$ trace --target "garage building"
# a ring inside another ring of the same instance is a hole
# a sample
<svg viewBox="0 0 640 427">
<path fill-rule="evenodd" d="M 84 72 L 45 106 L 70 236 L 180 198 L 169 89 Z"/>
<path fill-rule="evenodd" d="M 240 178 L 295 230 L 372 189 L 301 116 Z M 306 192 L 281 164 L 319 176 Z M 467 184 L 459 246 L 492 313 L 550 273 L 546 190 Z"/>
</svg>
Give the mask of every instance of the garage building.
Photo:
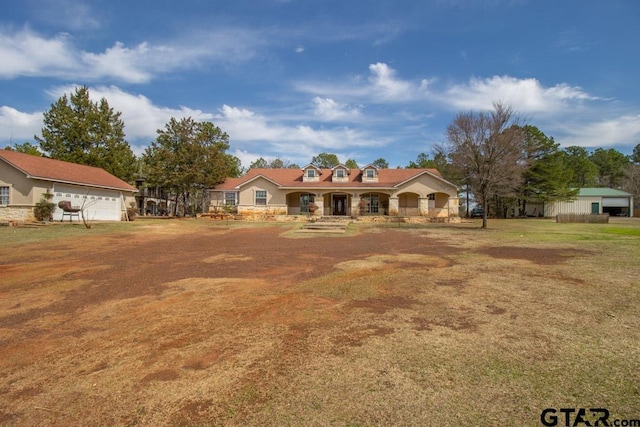
<svg viewBox="0 0 640 427">
<path fill-rule="evenodd" d="M 82 165 L 6 150 L 0 150 L 0 220 L 11 220 L 23 222 L 34 221 L 33 208 L 41 199 L 43 194 L 48 192 L 54 195 L 53 202 L 57 205 L 62 201 L 69 201 L 72 207 L 82 207 L 86 220 L 121 221 L 128 206 L 135 201 L 134 196 L 138 189 L 100 168 Z M 63 210 L 57 207 L 53 216 L 53 220 L 62 220 Z"/>
<path fill-rule="evenodd" d="M 576 199 L 569 201 L 562 201 L 549 203 L 544 205 L 532 205 L 528 206 L 527 211 L 528 215 L 537 216 L 539 212 L 544 212 L 544 217 L 553 217 L 559 214 L 608 214 L 614 216 L 628 217 L 633 216 L 633 209 L 634 203 L 632 194 L 620 190 L 609 188 L 580 188 Z"/>
</svg>

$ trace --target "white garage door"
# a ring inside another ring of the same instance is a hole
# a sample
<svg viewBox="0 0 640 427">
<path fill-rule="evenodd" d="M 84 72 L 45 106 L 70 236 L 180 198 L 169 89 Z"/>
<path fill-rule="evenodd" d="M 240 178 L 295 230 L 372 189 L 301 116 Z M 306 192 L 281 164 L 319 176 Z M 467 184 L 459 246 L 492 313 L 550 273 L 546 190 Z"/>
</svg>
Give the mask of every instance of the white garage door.
<svg viewBox="0 0 640 427">
<path fill-rule="evenodd" d="M 90 221 L 95 220 L 105 220 L 120 221 L 122 216 L 120 193 L 116 191 L 97 189 L 56 184 L 54 188 L 54 197 L 53 201 L 56 205 L 56 209 L 54 213 L 54 220 L 61 220 L 63 211 L 58 206 L 59 201 L 70 201 L 72 206 L 80 208 L 84 205 L 83 209 L 85 218 Z M 66 216 L 64 220 L 70 220 Z"/>
<path fill-rule="evenodd" d="M 603 208 L 604 207 L 628 207 L 630 203 L 629 202 L 629 198 L 625 197 L 620 198 L 606 197 L 602 199 Z"/>
</svg>

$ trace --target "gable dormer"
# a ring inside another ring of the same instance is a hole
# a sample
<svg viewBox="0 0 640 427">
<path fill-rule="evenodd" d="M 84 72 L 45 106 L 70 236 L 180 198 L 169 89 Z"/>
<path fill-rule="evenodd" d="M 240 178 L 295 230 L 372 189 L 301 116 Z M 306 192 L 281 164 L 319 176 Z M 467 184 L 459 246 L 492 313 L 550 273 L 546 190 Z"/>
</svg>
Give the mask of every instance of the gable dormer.
<svg viewBox="0 0 640 427">
<path fill-rule="evenodd" d="M 378 182 L 378 176 L 379 168 L 372 164 L 371 164 L 364 166 L 362 169 L 362 182 L 374 182 L 374 183 Z"/>
<path fill-rule="evenodd" d="M 302 168 L 303 172 L 303 182 L 317 182 L 320 180 L 320 176 L 322 173 L 321 169 L 312 164 L 310 164 Z"/>
<path fill-rule="evenodd" d="M 348 182 L 349 178 L 350 170 L 349 168 L 342 164 L 339 164 L 331 169 L 332 173 L 332 182 Z"/>
</svg>

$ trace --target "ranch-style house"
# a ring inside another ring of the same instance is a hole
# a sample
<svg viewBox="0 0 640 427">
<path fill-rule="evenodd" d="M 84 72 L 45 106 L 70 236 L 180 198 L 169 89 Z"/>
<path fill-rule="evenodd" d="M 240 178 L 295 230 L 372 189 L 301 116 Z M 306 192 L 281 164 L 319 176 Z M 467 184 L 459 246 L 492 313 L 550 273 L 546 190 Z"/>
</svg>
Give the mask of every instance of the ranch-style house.
<svg viewBox="0 0 640 427">
<path fill-rule="evenodd" d="M 382 169 L 372 165 L 353 169 L 341 164 L 331 168 L 320 168 L 311 164 L 299 169 L 284 168 L 270 169 L 251 169 L 242 177 L 229 179 L 211 189 L 211 209 L 232 208 L 239 216 L 248 218 L 268 215 L 279 216 L 307 216 L 311 214 L 318 216 L 353 217 L 368 216 L 408 217 L 428 220 L 448 221 L 458 219 L 458 190 L 456 186 L 442 177 L 437 169 Z"/>
</svg>

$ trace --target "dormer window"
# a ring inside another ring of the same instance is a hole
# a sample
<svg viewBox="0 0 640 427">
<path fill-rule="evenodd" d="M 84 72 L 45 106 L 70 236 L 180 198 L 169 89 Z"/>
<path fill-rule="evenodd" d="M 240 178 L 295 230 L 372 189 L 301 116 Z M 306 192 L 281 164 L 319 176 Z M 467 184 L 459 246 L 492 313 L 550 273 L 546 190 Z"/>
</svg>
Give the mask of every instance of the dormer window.
<svg viewBox="0 0 640 427">
<path fill-rule="evenodd" d="M 379 169 L 374 165 L 370 164 L 371 165 L 368 165 L 363 168 L 362 177 L 362 181 L 365 182 L 378 182 L 378 173 Z"/>
<path fill-rule="evenodd" d="M 340 164 L 332 168 L 332 181 L 335 182 L 348 182 L 349 169 L 344 165 Z"/>
<path fill-rule="evenodd" d="M 319 182 L 322 172 L 319 168 L 312 164 L 310 164 L 302 168 L 303 172 L 302 178 L 303 182 Z"/>
</svg>

